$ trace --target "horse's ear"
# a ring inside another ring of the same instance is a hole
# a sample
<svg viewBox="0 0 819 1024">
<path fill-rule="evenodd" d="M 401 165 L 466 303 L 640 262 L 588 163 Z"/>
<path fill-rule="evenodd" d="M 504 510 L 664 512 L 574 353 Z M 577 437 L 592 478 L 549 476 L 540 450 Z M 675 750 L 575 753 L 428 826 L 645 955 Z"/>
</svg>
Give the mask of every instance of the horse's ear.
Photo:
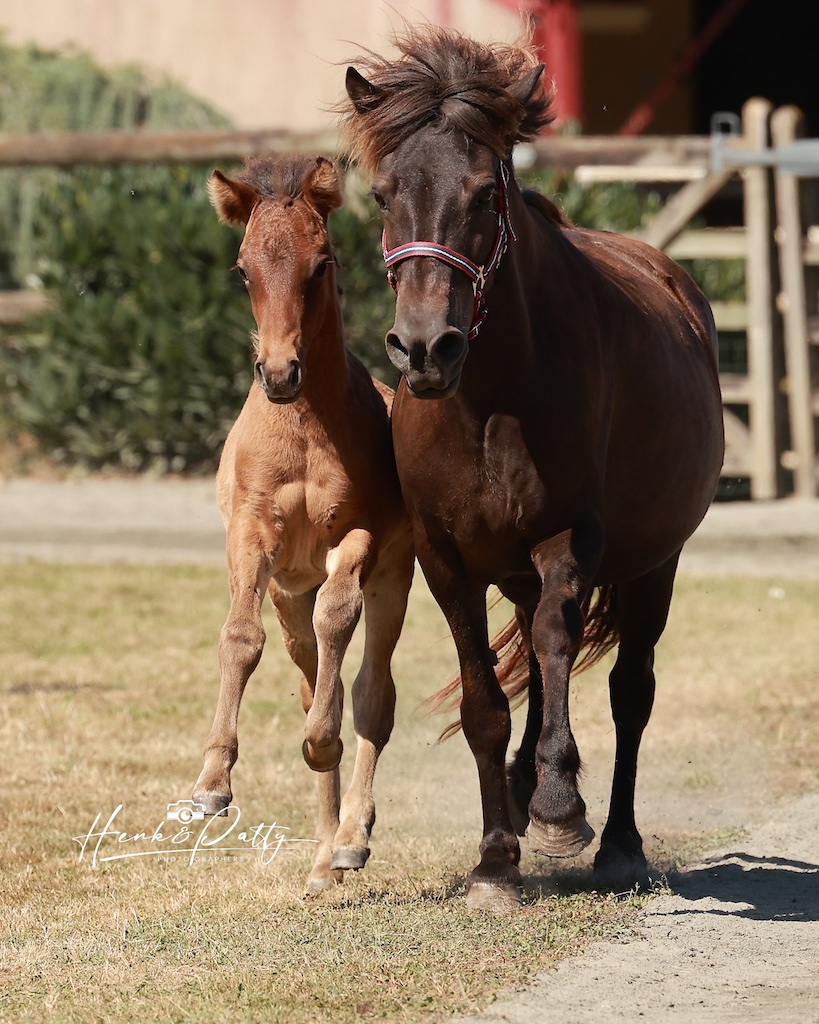
<svg viewBox="0 0 819 1024">
<path fill-rule="evenodd" d="M 343 199 L 339 177 L 338 173 L 333 163 L 325 157 L 317 156 L 313 169 L 309 173 L 305 182 L 304 191 L 305 200 L 326 220 L 331 212 L 342 205 Z"/>
<path fill-rule="evenodd" d="M 525 108 L 535 93 L 539 85 L 545 66 L 542 64 L 538 64 L 532 70 L 528 72 L 516 81 L 509 87 L 508 92 L 521 103 L 521 106 Z"/>
<path fill-rule="evenodd" d="M 347 70 L 345 84 L 348 95 L 358 113 L 363 114 L 373 110 L 384 99 L 384 91 L 371 83 L 353 67 L 349 66 Z"/>
<path fill-rule="evenodd" d="M 239 181 L 227 178 L 219 171 L 215 169 L 208 182 L 208 191 L 211 202 L 216 210 L 220 220 L 228 224 L 247 223 L 250 217 L 251 213 L 259 198 L 258 193 L 251 187 Z"/>
</svg>

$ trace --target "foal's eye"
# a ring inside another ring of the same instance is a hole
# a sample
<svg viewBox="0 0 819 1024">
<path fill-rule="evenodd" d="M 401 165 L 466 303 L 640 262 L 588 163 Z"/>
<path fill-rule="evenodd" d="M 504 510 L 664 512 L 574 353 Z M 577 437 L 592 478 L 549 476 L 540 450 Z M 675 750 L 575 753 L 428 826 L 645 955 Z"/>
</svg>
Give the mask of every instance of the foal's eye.
<svg viewBox="0 0 819 1024">
<path fill-rule="evenodd" d="M 330 260 L 325 260 L 319 263 L 313 272 L 313 279 L 320 279 L 325 275 L 329 265 Z"/>
<path fill-rule="evenodd" d="M 243 267 L 237 264 L 234 269 L 236 270 L 242 282 L 246 285 L 249 283 L 249 278 Z"/>
</svg>

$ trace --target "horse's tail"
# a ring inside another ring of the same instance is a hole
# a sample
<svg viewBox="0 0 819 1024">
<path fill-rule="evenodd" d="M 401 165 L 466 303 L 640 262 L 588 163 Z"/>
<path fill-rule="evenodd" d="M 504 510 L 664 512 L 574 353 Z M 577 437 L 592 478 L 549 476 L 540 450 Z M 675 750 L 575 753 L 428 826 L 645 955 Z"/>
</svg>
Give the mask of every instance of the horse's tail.
<svg viewBox="0 0 819 1024">
<path fill-rule="evenodd" d="M 572 671 L 582 672 L 596 664 L 619 643 L 619 634 L 617 612 L 616 587 L 611 584 L 593 589 L 583 603 L 585 625 L 580 658 Z M 517 707 L 526 699 L 529 688 L 529 659 L 517 621 L 514 617 L 492 640 L 491 645 L 496 657 L 496 676 L 509 702 L 511 710 Z M 461 676 L 457 676 L 420 705 L 426 714 L 439 714 L 459 709 L 462 686 Z M 449 724 L 439 736 L 439 743 L 460 731 L 461 724 L 459 719 Z"/>
</svg>

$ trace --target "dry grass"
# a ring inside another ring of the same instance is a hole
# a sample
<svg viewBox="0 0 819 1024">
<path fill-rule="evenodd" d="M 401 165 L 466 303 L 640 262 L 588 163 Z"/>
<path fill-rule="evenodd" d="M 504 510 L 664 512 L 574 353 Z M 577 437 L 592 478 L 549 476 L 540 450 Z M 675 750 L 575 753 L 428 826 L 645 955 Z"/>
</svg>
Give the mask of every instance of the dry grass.
<svg viewBox="0 0 819 1024">
<path fill-rule="evenodd" d="M 443 621 L 422 587 L 416 587 L 395 670 L 400 692 L 397 727 L 375 785 L 380 817 L 368 869 L 320 901 L 300 897 L 310 849 L 295 845 L 264 867 L 256 855 L 238 860 L 129 859 L 93 867 L 71 839 L 88 831 L 95 817 L 124 804 L 117 824 L 129 833 L 154 830 L 169 802 L 189 795 L 213 709 L 216 688 L 215 643 L 227 608 L 224 575 L 217 569 L 31 566 L 4 567 L 6 585 L 0 594 L 0 739 L 8 760 L 6 796 L 1 808 L 3 913 L 0 923 L 0 1019 L 10 1021 L 301 1021 L 419 1020 L 484 1004 L 499 990 L 594 938 L 627 934 L 643 899 L 598 894 L 592 888 L 587 856 L 575 870 L 553 873 L 549 863 L 523 856 L 530 879 L 525 910 L 510 920 L 469 914 L 459 893 L 479 840 L 479 809 L 474 764 L 461 736 L 440 747 L 433 742 L 442 723 L 418 718 L 413 709 L 453 671 L 453 654 Z M 658 657 L 659 693 L 641 764 L 639 818 L 655 862 L 664 868 L 736 829 L 773 799 L 818 783 L 819 693 L 815 652 L 819 583 L 681 580 L 669 632 Z M 271 616 L 268 649 L 246 695 L 240 723 L 241 758 L 234 772 L 235 795 L 245 822 L 276 822 L 301 839 L 312 835 L 312 777 L 300 758 L 301 717 L 295 672 L 284 655 Z M 595 828 L 603 823 L 611 766 L 611 730 L 602 668 L 574 681 L 573 723 L 587 766 L 584 788 Z"/>
</svg>

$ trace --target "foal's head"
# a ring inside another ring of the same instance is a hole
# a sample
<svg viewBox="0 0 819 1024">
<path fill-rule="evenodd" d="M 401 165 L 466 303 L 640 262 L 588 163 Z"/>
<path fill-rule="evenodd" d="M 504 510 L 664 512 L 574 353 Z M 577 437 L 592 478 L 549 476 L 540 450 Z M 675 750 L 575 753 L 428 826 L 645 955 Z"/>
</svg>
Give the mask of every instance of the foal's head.
<svg viewBox="0 0 819 1024">
<path fill-rule="evenodd" d="M 342 199 L 337 173 L 331 162 L 323 157 L 276 158 L 270 156 L 247 159 L 241 172 L 229 178 L 215 170 L 209 182 L 209 194 L 221 220 L 247 225 L 238 256 L 237 269 L 248 291 L 257 328 L 254 376 L 271 402 L 288 403 L 299 397 L 304 383 L 306 354 L 311 342 L 321 331 L 328 308 L 337 301 L 327 221 L 330 212 L 341 205 Z"/>
<path fill-rule="evenodd" d="M 385 251 L 397 297 L 395 324 L 386 337 L 387 352 L 415 395 L 440 399 L 455 393 L 480 312 L 473 285 L 483 291 L 483 271 L 490 289 L 498 263 L 492 252 L 501 250 L 509 220 L 504 217 L 505 179 L 514 143 L 533 137 L 552 117 L 549 98 L 539 86 L 542 68 L 527 49 L 511 46 L 485 46 L 445 29 L 416 29 L 397 41 L 402 56 L 392 61 L 370 54 L 359 61 L 367 76 L 349 67 L 346 84 L 350 105 L 344 107 L 344 125 L 351 153 L 373 176 L 372 194 L 383 213 Z M 410 242 L 433 243 L 426 252 L 399 248 Z"/>
</svg>

